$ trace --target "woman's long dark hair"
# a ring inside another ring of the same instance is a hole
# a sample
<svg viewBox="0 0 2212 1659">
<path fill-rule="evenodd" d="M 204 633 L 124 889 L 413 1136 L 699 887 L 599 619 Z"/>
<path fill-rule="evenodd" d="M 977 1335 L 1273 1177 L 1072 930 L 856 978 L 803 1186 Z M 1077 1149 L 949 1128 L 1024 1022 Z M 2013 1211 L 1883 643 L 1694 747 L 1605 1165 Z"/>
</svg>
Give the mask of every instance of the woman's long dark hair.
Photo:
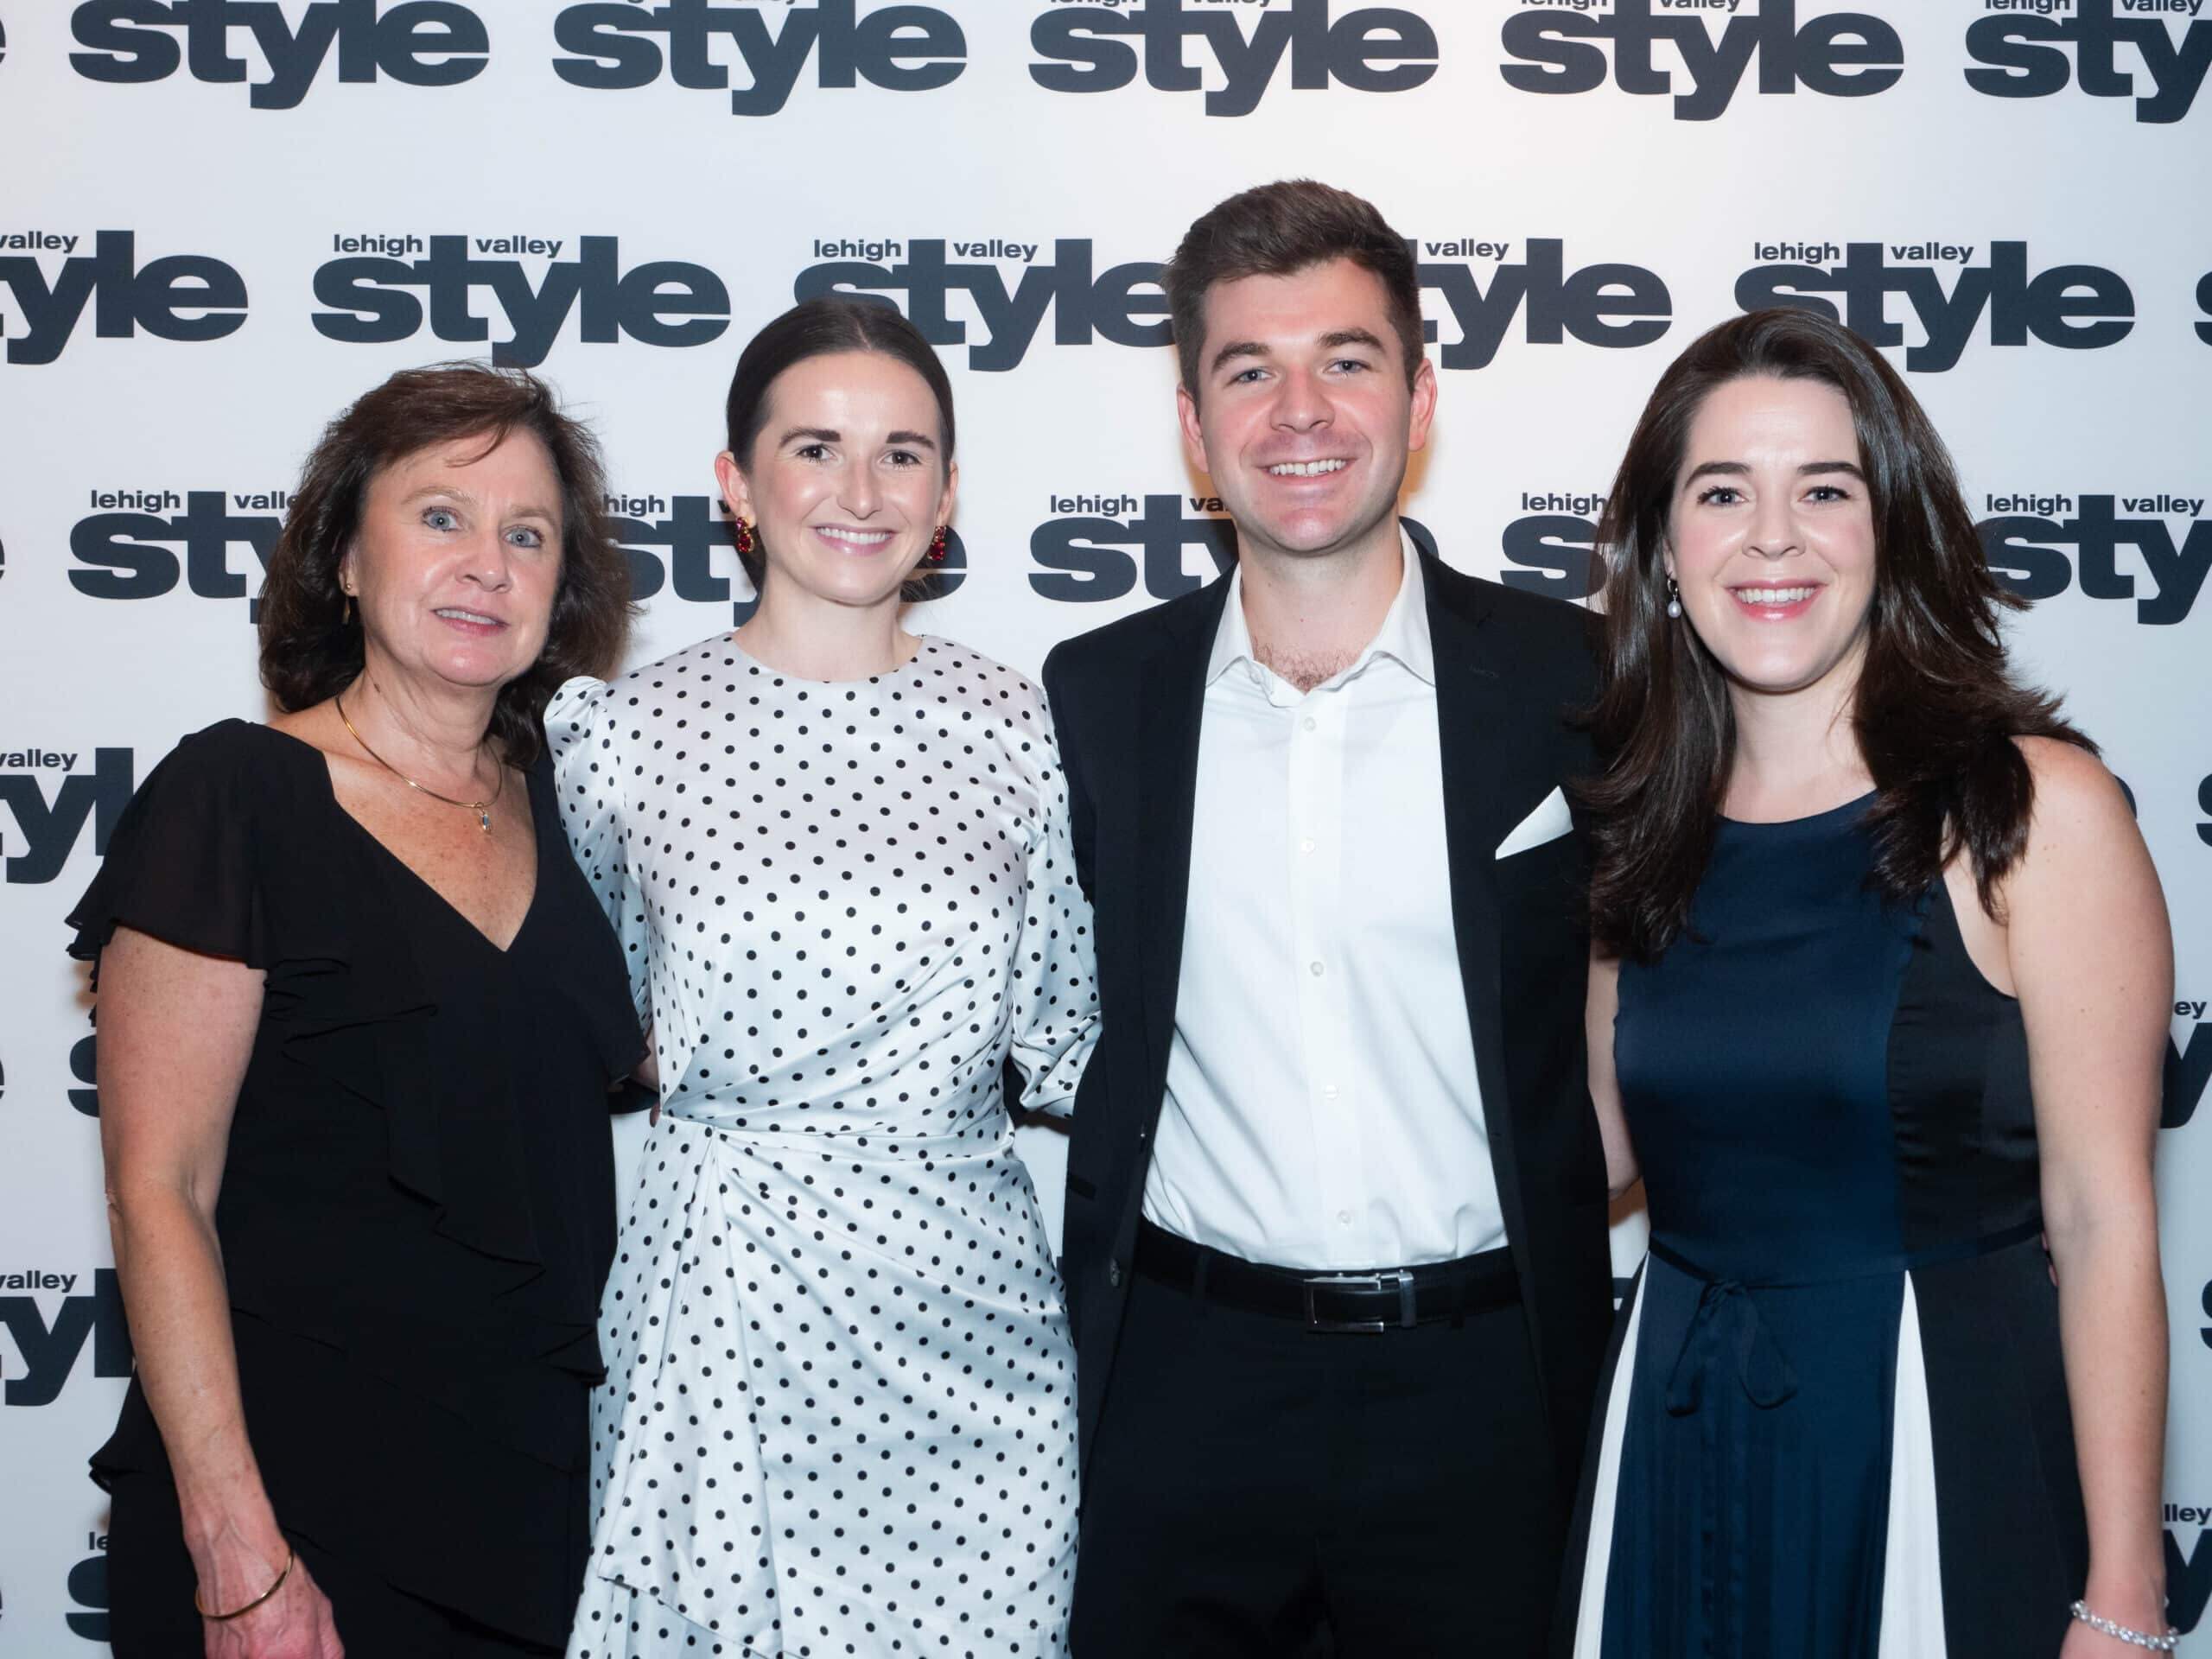
<svg viewBox="0 0 2212 1659">
<path fill-rule="evenodd" d="M 1751 375 L 1813 380 L 1834 387 L 1849 403 L 1870 496 L 1876 556 L 1866 651 L 1853 701 L 1855 734 L 1878 793 L 1868 814 L 1876 847 L 1872 882 L 1888 898 L 1910 903 L 1962 851 L 1970 860 L 1982 906 L 1997 915 L 1996 887 L 2024 849 L 2033 797 L 2030 770 L 2013 740 L 2036 734 L 2094 747 L 2058 715 L 2056 698 L 2018 683 L 2010 671 L 1999 621 L 2004 610 L 2024 603 L 1992 577 L 1948 451 L 1902 378 L 1878 353 L 1840 323 L 1806 310 L 1776 308 L 1749 313 L 1702 334 L 1666 370 L 1639 420 L 1610 493 L 1598 537 L 1611 564 L 1605 588 L 1606 671 L 1592 723 L 1606 769 L 1581 791 L 1598 819 L 1592 900 L 1593 938 L 1606 952 L 1649 961 L 1681 933 L 1710 853 L 1734 756 L 1735 729 L 1726 676 L 1686 621 L 1669 619 L 1663 555 L 1674 495 L 1692 423 L 1707 397 L 1720 385 Z"/>
<path fill-rule="evenodd" d="M 363 626 L 340 588 L 340 567 L 359 528 L 371 482 L 378 472 L 436 443 L 480 439 L 486 454 L 517 429 L 534 434 L 547 448 L 562 491 L 563 556 L 546 640 L 537 663 L 499 690 L 489 732 L 507 764 L 527 767 L 540 751 L 543 712 L 554 690 L 573 675 L 609 673 L 620 657 L 633 611 L 628 563 L 608 531 L 604 508 L 606 489 L 598 446 L 588 429 L 561 412 L 551 389 L 525 371 L 458 361 L 397 372 L 329 423 L 308 461 L 266 569 L 258 620 L 262 678 L 281 709 L 295 712 L 346 690 L 365 663 Z"/>
</svg>

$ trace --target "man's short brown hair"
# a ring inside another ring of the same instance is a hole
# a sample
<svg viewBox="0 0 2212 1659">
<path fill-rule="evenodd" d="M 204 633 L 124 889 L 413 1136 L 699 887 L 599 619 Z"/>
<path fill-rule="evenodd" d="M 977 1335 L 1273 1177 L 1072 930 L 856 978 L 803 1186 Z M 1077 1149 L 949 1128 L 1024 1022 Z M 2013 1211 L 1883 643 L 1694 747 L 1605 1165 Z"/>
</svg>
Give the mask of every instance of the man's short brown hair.
<svg viewBox="0 0 2212 1659">
<path fill-rule="evenodd" d="M 1311 180 L 1281 181 L 1244 191 L 1217 204 L 1191 226 L 1163 274 L 1183 385 L 1195 399 L 1198 394 L 1206 295 L 1214 284 L 1255 276 L 1287 276 L 1332 259 L 1345 258 L 1376 276 L 1384 287 L 1389 320 L 1398 335 L 1405 372 L 1410 385 L 1424 357 L 1424 337 L 1417 264 L 1408 244 L 1390 227 L 1373 205 L 1359 196 Z"/>
</svg>

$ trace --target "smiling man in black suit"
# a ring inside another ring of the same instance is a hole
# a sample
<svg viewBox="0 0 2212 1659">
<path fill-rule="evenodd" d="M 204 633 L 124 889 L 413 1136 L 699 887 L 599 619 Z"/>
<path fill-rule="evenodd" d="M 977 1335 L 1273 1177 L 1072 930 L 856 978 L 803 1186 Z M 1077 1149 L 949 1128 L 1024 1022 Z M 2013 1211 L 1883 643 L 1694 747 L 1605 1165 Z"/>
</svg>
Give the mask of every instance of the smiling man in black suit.
<svg viewBox="0 0 2212 1659">
<path fill-rule="evenodd" d="M 1300 181 L 1231 197 L 1192 225 L 1165 277 L 1179 346 L 1182 438 L 1236 525 L 1239 564 L 1230 579 L 1058 646 L 1044 671 L 1071 785 L 1077 866 L 1095 904 L 1105 1026 L 1075 1110 L 1065 1225 L 1068 1292 L 1078 1351 L 1084 1492 L 1073 1642 L 1077 1659 L 1286 1654 L 1325 1629 L 1343 1659 L 1461 1652 L 1532 1656 L 1542 1650 L 1610 1313 L 1605 1163 L 1586 1084 L 1583 1017 L 1587 946 L 1579 924 L 1583 847 L 1561 788 L 1592 762 L 1566 712 L 1593 694 L 1591 634 L 1579 609 L 1457 574 L 1396 517 L 1409 454 L 1425 446 L 1436 402 L 1411 251 L 1365 200 Z"/>
</svg>

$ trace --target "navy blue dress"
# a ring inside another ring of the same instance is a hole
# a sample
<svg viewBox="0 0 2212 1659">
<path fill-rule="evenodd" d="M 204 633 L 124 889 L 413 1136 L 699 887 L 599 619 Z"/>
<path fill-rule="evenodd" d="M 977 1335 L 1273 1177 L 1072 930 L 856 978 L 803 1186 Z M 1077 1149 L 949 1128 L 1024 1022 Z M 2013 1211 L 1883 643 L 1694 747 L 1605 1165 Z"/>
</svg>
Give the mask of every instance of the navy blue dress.
<svg viewBox="0 0 2212 1659">
<path fill-rule="evenodd" d="M 2087 1545 L 2061 1362 L 2056 1297 L 2040 1239 L 2038 1172 L 2024 1034 L 2017 1005 L 1974 968 L 1942 882 L 1914 906 L 1887 905 L 1868 885 L 1872 851 L 1859 801 L 1806 819 L 1761 825 L 1724 820 L 1685 935 L 1652 964 L 1624 964 L 1614 1043 L 1624 1109 L 1647 1187 L 1651 1252 L 1624 1307 L 1568 1574 L 1567 1627 L 1576 1659 L 1895 1659 L 1895 1656 L 2055 1656 L 2086 1573 Z"/>
</svg>

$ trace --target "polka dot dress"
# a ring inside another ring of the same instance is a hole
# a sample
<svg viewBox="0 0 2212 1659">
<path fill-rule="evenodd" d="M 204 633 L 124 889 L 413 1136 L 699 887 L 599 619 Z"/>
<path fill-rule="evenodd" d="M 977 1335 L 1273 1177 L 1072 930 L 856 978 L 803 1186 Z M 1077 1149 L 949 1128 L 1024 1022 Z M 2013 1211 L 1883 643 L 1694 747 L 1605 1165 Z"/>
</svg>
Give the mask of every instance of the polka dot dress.
<svg viewBox="0 0 2212 1659">
<path fill-rule="evenodd" d="M 1013 1150 L 1000 1071 L 1009 1053 L 1027 1076 L 1027 1103 L 1061 1106 L 1071 1098 L 1096 1022 L 1090 912 L 1076 881 L 1056 747 L 1043 697 L 1023 677 L 948 641 L 927 637 L 906 668 L 860 683 L 825 683 L 778 676 L 721 636 L 611 683 L 569 681 L 546 714 L 569 839 L 622 937 L 639 1003 L 652 1018 L 664 1109 L 648 1136 L 601 1315 L 610 1379 L 594 1401 L 594 1538 L 570 1659 L 606 1656 L 1061 1656 L 1076 1555 L 1075 1363 L 1056 1272 L 1028 1173 Z"/>
</svg>

